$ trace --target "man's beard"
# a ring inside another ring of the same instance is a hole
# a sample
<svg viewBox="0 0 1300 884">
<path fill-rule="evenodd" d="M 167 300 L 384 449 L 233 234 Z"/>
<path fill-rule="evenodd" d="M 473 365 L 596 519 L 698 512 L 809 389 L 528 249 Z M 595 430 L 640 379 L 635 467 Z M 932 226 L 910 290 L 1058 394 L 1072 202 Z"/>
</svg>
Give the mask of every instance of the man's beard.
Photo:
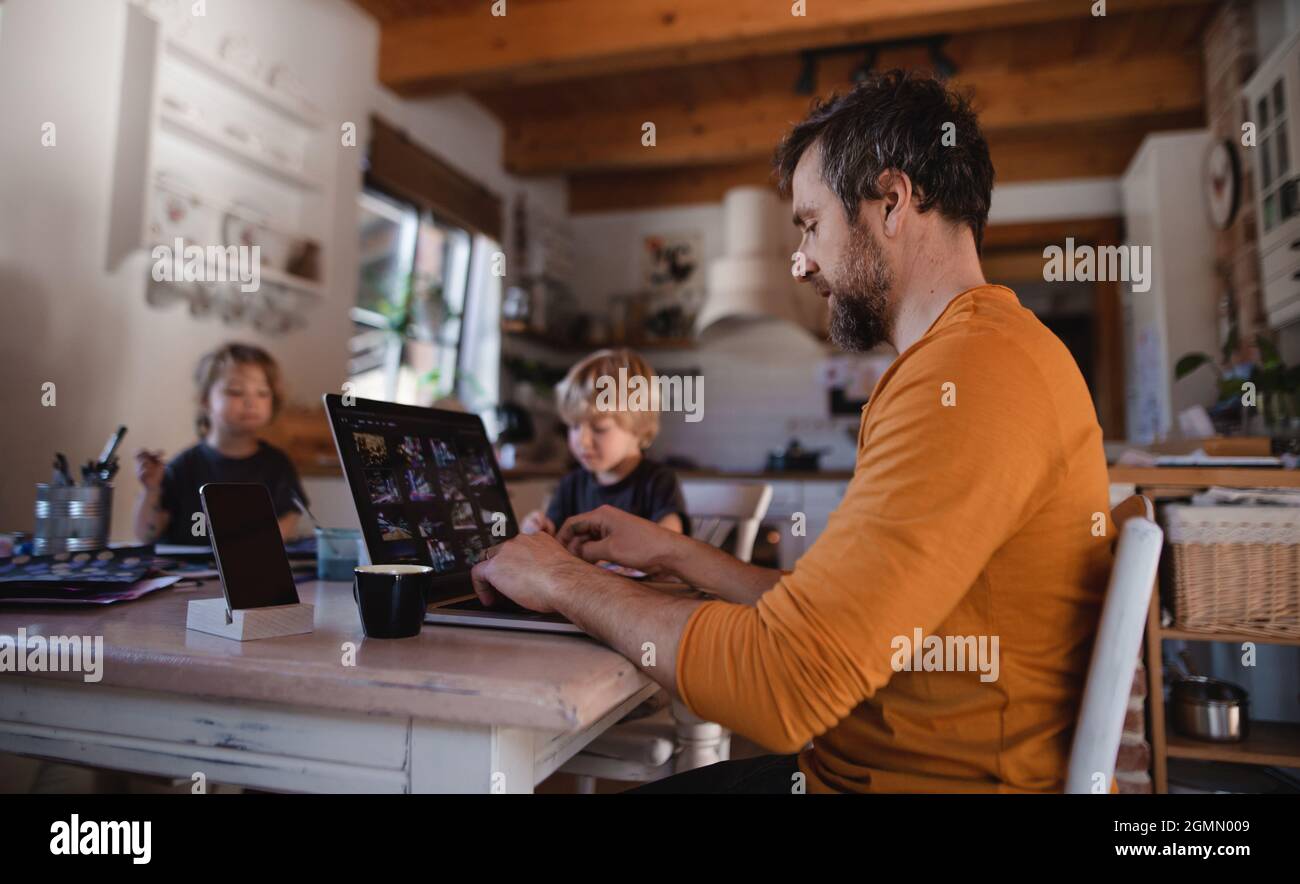
<svg viewBox="0 0 1300 884">
<path fill-rule="evenodd" d="M 889 294 L 893 284 L 893 277 L 881 247 L 865 223 L 851 228 L 848 256 L 842 273 L 834 280 L 820 280 L 817 289 L 830 292 L 830 312 L 829 333 L 833 344 L 847 352 L 865 352 L 892 338 L 893 318 L 890 311 Z"/>
</svg>

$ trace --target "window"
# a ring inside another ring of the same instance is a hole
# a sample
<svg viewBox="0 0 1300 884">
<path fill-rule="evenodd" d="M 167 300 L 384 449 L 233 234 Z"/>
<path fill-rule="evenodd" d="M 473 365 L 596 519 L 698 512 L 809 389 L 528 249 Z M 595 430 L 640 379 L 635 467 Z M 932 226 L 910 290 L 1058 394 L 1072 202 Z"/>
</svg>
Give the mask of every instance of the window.
<svg viewBox="0 0 1300 884">
<path fill-rule="evenodd" d="M 425 406 L 455 396 L 468 411 L 487 412 L 497 404 L 499 344 L 500 279 L 490 272 L 491 255 L 499 248 L 491 238 L 469 231 L 376 188 L 365 188 L 360 197 L 360 255 L 357 303 L 351 313 L 354 326 L 348 376 L 358 397 Z"/>
<path fill-rule="evenodd" d="M 1284 80 L 1280 77 L 1256 104 L 1259 132 L 1259 188 L 1263 196 L 1263 228 L 1266 233 L 1288 218 L 1287 203 L 1284 192 L 1289 171 L 1289 146 L 1287 138 L 1287 122 Z"/>
</svg>

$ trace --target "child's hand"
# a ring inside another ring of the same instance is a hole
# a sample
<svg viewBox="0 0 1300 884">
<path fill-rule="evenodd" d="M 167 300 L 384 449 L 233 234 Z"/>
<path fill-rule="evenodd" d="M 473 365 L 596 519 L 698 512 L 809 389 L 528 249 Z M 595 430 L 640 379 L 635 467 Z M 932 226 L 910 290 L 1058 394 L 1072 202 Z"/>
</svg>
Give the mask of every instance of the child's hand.
<svg viewBox="0 0 1300 884">
<path fill-rule="evenodd" d="M 522 522 L 520 528 L 522 533 L 527 534 L 546 533 L 554 536 L 557 528 L 542 510 L 536 510 L 529 513 Z"/>
<path fill-rule="evenodd" d="M 163 451 L 151 451 L 139 448 L 135 454 L 137 478 L 147 490 L 156 491 L 160 489 L 165 470 L 165 465 L 162 459 Z"/>
</svg>

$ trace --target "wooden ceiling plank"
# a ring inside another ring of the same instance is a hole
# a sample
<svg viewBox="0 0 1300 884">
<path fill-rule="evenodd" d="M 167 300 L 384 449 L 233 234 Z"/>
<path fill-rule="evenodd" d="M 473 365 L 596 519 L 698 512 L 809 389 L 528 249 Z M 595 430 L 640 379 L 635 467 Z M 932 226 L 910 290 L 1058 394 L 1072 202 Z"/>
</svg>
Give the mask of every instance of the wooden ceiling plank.
<svg viewBox="0 0 1300 884">
<path fill-rule="evenodd" d="M 1125 170 L 1145 135 L 1152 131 L 1184 128 L 1197 124 L 1193 116 L 1173 114 L 1154 117 L 1118 126 L 1085 127 L 1073 130 L 1069 139 L 1052 132 L 1006 133 L 989 143 L 999 185 L 1034 181 L 1118 176 Z M 579 173 L 569 176 L 569 209 L 574 214 L 719 202 L 728 189 L 742 185 L 774 187 L 770 164 L 765 158 L 733 163 L 643 170 Z"/>
<path fill-rule="evenodd" d="M 751 94 L 776 91 L 788 92 L 803 68 L 799 56 L 791 54 L 743 59 L 717 64 L 694 65 L 608 77 L 499 89 L 478 90 L 474 96 L 504 120 L 520 117 L 550 115 L 567 109 L 570 92 L 579 91 L 588 105 L 647 106 L 646 95 L 670 96 L 672 101 L 682 103 L 705 100 L 718 93 L 747 99 Z M 1128 55 L 1122 48 L 1140 29 L 1143 54 L 1194 51 L 1176 31 L 1165 27 L 1136 28 L 1142 16 L 1113 14 L 1083 23 L 1075 21 L 1008 27 L 990 31 L 955 35 L 943 48 L 959 71 L 1000 69 L 1015 71 L 1077 59 L 1084 54 L 1092 62 L 1105 62 Z M 836 84 L 848 84 L 863 55 L 841 52 L 819 58 L 816 68 L 818 85 L 826 92 Z M 931 58 L 925 46 L 887 47 L 875 56 L 876 69 L 930 67 Z M 744 71 L 747 82 L 744 86 L 727 75 L 731 71 Z"/>
<path fill-rule="evenodd" d="M 687 109 L 669 104 L 656 107 L 596 106 L 584 114 L 521 119 L 508 123 L 505 152 L 506 169 L 517 174 L 553 174 L 566 172 L 730 162 L 767 156 L 790 125 L 805 116 L 809 101 L 791 90 L 754 96 L 747 100 L 711 101 Z M 983 127 L 993 141 L 999 131 L 1057 128 L 1115 122 L 1164 114 L 1196 114 L 1202 110 L 1201 59 L 1196 53 L 1139 56 L 1097 64 L 1085 59 L 1020 71 L 965 71 L 955 84 L 971 90 Z M 652 148 L 641 144 L 642 123 L 654 122 L 657 142 Z"/>
<path fill-rule="evenodd" d="M 566 79 L 731 59 L 848 43 L 906 38 L 937 33 L 953 34 L 1034 22 L 1090 19 L 1091 3 L 1054 0 L 815 0 L 804 16 L 791 15 L 790 3 L 767 0 L 624 0 L 553 0 L 529 4 L 514 1 L 503 16 L 492 16 L 489 2 L 440 9 L 437 14 L 414 18 L 391 18 L 382 29 L 379 80 L 402 95 Z M 1203 5 L 1211 0 L 1110 0 L 1106 17 L 1132 10 Z"/>
</svg>

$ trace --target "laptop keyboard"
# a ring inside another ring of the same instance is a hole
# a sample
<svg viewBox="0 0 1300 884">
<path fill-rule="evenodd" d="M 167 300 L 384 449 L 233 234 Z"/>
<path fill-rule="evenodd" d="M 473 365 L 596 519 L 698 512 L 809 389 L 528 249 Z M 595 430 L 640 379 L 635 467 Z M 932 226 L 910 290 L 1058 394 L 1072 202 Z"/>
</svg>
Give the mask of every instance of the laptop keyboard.
<svg viewBox="0 0 1300 884">
<path fill-rule="evenodd" d="M 521 606 L 508 599 L 503 598 L 499 604 L 491 607 L 486 606 L 476 597 L 439 606 L 432 611 L 445 610 L 452 610 L 475 611 L 493 614 L 513 614 L 519 619 L 563 623 L 570 622 L 559 614 L 546 614 L 532 611 Z"/>
<path fill-rule="evenodd" d="M 442 609 L 481 611 L 497 613 L 509 613 L 526 612 L 526 609 L 510 600 L 503 598 L 501 602 L 491 607 L 485 606 L 476 595 L 475 597 L 458 602 L 438 606 Z"/>
</svg>

